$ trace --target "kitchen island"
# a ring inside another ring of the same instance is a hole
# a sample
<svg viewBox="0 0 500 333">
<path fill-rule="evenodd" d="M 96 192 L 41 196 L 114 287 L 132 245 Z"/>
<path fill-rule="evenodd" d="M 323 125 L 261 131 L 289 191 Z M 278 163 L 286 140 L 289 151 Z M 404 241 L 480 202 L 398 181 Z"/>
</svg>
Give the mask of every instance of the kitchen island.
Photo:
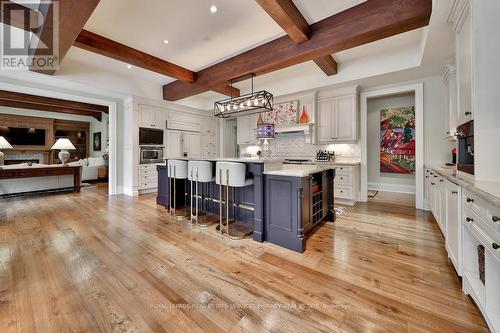
<svg viewBox="0 0 500 333">
<path fill-rule="evenodd" d="M 309 166 L 285 165 L 279 160 L 270 160 L 241 158 L 213 159 L 194 159 L 214 162 L 214 175 L 215 173 L 215 162 L 222 161 L 245 163 L 247 167 L 247 176 L 253 178 L 253 185 L 236 189 L 235 197 L 237 204 L 235 210 L 235 218 L 243 223 L 253 224 L 253 239 L 259 242 L 268 241 L 302 253 L 305 249 L 306 238 L 310 234 L 326 221 L 334 221 L 333 198 L 333 184 L 335 172 L 331 166 Z M 166 165 L 158 165 L 158 190 L 157 203 L 169 209 L 169 190 L 168 171 Z M 189 205 L 189 187 L 185 181 L 177 181 L 176 188 L 178 208 L 182 205 Z M 219 186 L 213 182 L 208 185 L 208 193 L 211 198 L 219 198 Z M 208 203 L 208 211 L 217 215 L 219 211 L 217 202 Z M 183 196 L 187 188 L 188 198 Z M 179 159 L 189 160 L 187 157 Z"/>
</svg>

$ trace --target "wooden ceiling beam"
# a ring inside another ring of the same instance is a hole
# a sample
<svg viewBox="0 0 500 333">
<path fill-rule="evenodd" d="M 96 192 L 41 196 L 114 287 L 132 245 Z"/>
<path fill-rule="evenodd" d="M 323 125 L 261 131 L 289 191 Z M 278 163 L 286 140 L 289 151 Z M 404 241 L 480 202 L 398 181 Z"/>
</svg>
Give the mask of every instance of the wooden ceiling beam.
<svg viewBox="0 0 500 333">
<path fill-rule="evenodd" d="M 0 0 L 0 22 L 6 25 L 12 26 L 23 30 L 28 31 L 36 32 L 40 24 L 38 20 L 38 14 L 35 10 L 30 10 L 26 7 L 14 2 L 7 0 Z M 25 11 L 29 10 L 29 20 L 25 20 Z"/>
<path fill-rule="evenodd" d="M 234 97 L 239 97 L 240 95 L 240 91 L 238 88 L 228 85 L 224 85 L 224 86 L 216 88 L 213 89 L 213 91 L 220 93 L 227 96 Z"/>
<path fill-rule="evenodd" d="M 295 5 L 292 0 L 256 0 L 259 5 L 274 19 L 295 43 L 299 44 L 308 40 L 310 32 L 310 26 L 299 10 Z M 313 59 L 316 64 L 329 76 L 337 74 L 337 63 L 330 54 L 319 58 Z"/>
<path fill-rule="evenodd" d="M 41 28 L 37 31 L 37 35 L 40 40 L 35 50 L 32 55 L 38 55 L 46 53 L 46 45 L 53 50 L 57 45 L 58 51 L 58 61 L 60 64 L 82 30 L 84 26 L 101 0 L 61 0 L 53 0 L 49 3 L 41 2 L 39 11 L 45 19 Z M 55 46 L 51 37 L 55 28 L 53 22 L 52 15 L 58 15 L 58 24 L 59 38 Z M 56 70 L 39 70 L 31 68 L 30 70 L 44 74 L 53 75 Z M 55 5 L 57 3 L 58 13 L 54 11 Z"/>
<path fill-rule="evenodd" d="M 127 63 L 139 67 L 180 80 L 186 82 L 194 82 L 195 78 L 195 73 L 190 70 L 166 61 L 125 45 L 83 29 L 78 36 L 74 44 L 76 47 Z"/>
<path fill-rule="evenodd" d="M 101 121 L 103 113 L 109 114 L 109 107 L 105 106 L 73 101 L 34 95 L 20 93 L 2 90 L 0 90 L 0 105 L 3 106 L 37 110 L 70 114 L 78 115 L 91 116 Z"/>
<path fill-rule="evenodd" d="M 308 23 L 295 5 L 292 0 L 256 0 L 257 3 L 266 11 L 268 15 L 272 17 L 288 35 L 294 42 L 299 44 L 309 40 L 310 28 Z"/>
<path fill-rule="evenodd" d="M 260 75 L 308 61 L 392 36 L 426 26 L 428 25 L 432 11 L 432 0 L 370 0 L 311 25 L 311 33 L 309 41 L 297 44 L 287 36 L 281 37 L 200 71 L 196 75 L 196 81 L 192 83 L 177 81 L 168 84 L 163 87 L 164 100 L 174 101 L 205 92 L 227 83 L 231 79 L 251 73 Z"/>
<path fill-rule="evenodd" d="M 336 75 L 338 72 L 338 65 L 337 63 L 331 55 L 327 55 L 322 57 L 313 59 L 313 60 L 319 68 L 323 70 L 324 73 L 328 76 Z"/>
</svg>

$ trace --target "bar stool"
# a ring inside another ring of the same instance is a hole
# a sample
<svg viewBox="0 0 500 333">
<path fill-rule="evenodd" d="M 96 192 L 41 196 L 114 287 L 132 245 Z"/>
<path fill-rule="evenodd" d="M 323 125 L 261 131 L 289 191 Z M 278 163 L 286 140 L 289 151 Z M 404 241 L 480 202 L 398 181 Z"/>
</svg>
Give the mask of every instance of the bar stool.
<svg viewBox="0 0 500 333">
<path fill-rule="evenodd" d="M 230 162 L 216 162 L 216 184 L 219 185 L 219 194 L 220 198 L 219 205 L 219 225 L 216 229 L 218 232 L 232 239 L 241 239 L 253 232 L 253 227 L 243 223 L 237 224 L 234 219 L 235 217 L 235 207 L 241 207 L 235 203 L 235 188 L 242 188 L 248 186 L 253 185 L 253 179 L 246 179 L 246 165 L 242 163 Z M 229 208 L 230 204 L 229 197 L 229 193 L 232 188 L 232 200 L 233 220 L 229 220 Z M 226 218 L 223 217 L 223 203 L 226 207 Z M 223 201 L 224 193 L 223 188 L 225 187 L 225 201 Z M 230 230 L 230 225 L 233 224 L 233 230 Z"/>
<path fill-rule="evenodd" d="M 168 160 L 167 164 L 168 168 L 169 186 L 169 205 L 170 209 L 169 212 L 171 216 L 175 216 L 177 220 L 183 220 L 187 215 L 187 206 L 185 203 L 184 211 L 185 209 L 184 215 L 177 215 L 176 210 L 176 180 L 186 180 L 188 177 L 188 165 L 187 161 L 181 160 Z M 185 199 L 187 194 L 185 189 L 184 194 Z"/>
<path fill-rule="evenodd" d="M 195 223 L 200 226 L 205 227 L 211 225 L 207 221 L 206 214 L 207 216 L 207 211 L 203 207 L 206 200 L 207 189 L 209 184 L 214 181 L 212 163 L 208 161 L 188 161 L 188 179 L 190 182 L 190 188 L 191 198 L 190 203 L 191 219 L 190 223 Z M 199 202 L 201 199 L 202 213 L 199 212 Z M 204 221 L 200 222 L 199 215 L 205 216 Z M 202 188 L 200 197 L 199 190 L 199 183 L 201 183 Z M 193 215 L 193 200 L 195 203 L 195 211 Z M 195 183 L 195 191 L 193 191 L 193 183 Z"/>
</svg>

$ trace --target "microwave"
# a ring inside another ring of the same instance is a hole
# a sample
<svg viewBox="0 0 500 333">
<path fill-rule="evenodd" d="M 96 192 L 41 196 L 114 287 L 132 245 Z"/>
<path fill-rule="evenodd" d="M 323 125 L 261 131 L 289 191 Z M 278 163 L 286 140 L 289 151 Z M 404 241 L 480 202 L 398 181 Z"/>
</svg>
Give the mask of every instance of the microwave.
<svg viewBox="0 0 500 333">
<path fill-rule="evenodd" d="M 164 145 L 164 131 L 160 129 L 140 128 L 139 129 L 139 145 L 153 145 L 160 146 Z"/>
<path fill-rule="evenodd" d="M 140 164 L 144 164 L 163 163 L 164 161 L 163 152 L 164 154 L 164 147 L 162 146 L 141 146 L 140 149 Z"/>
</svg>

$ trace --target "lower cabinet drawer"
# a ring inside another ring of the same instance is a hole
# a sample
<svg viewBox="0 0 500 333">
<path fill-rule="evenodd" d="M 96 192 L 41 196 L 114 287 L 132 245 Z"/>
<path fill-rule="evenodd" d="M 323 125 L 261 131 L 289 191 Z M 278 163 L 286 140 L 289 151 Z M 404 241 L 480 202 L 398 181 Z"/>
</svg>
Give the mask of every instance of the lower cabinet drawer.
<svg viewBox="0 0 500 333">
<path fill-rule="evenodd" d="M 150 189 L 157 188 L 157 181 L 140 181 L 139 184 L 139 190 Z"/>
<path fill-rule="evenodd" d="M 353 192 L 352 187 L 347 187 L 335 186 L 334 191 L 334 197 L 337 198 L 353 200 Z"/>
<path fill-rule="evenodd" d="M 353 177 L 351 173 L 337 173 L 334 182 L 338 185 L 352 187 L 353 185 Z"/>
</svg>

